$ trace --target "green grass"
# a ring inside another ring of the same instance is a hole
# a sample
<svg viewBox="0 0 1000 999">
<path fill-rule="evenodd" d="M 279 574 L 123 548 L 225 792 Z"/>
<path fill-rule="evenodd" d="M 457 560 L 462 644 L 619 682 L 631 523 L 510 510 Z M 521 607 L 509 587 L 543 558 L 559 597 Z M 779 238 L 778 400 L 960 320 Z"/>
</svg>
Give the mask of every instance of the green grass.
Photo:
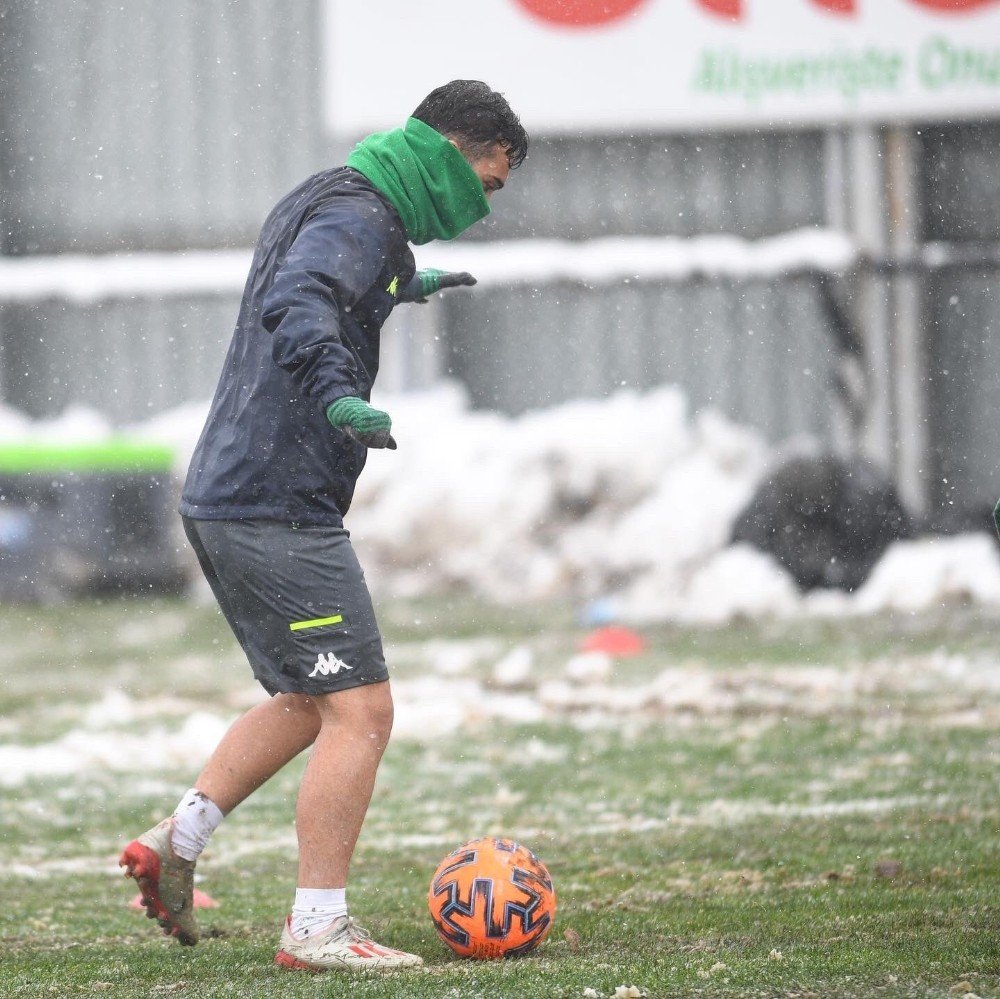
<svg viewBox="0 0 1000 999">
<path fill-rule="evenodd" d="M 444 600 L 384 607 L 382 617 L 393 672 L 401 685 L 436 672 L 443 649 L 482 639 L 461 679 L 482 681 L 484 700 L 505 696 L 488 681 L 494 661 L 518 643 L 534 650 L 534 672 L 519 696 L 547 705 L 543 720 L 469 716 L 462 727 L 434 739 L 399 738 L 390 745 L 354 864 L 350 893 L 352 912 L 376 933 L 428 961 L 422 972 L 350 979 L 279 972 L 270 962 L 295 881 L 293 806 L 302 760 L 296 761 L 227 820 L 203 857 L 201 886 L 222 904 L 202 915 L 204 939 L 196 948 L 179 948 L 127 906 L 135 888 L 114 870 L 119 847 L 171 808 L 198 768 L 189 760 L 149 772 L 126 755 L 66 775 L 16 777 L 11 746 L 38 753 L 66 738 L 80 750 L 113 734 L 131 749 L 179 729 L 192 710 L 230 719 L 257 696 L 244 662 L 215 610 L 174 602 L 89 602 L 51 608 L 0 608 L 0 762 L 0 843 L 0 996 L 341 996 L 574 997 L 635 984 L 647 996 L 948 996 L 969 990 L 982 997 L 1000 997 L 1000 787 L 998 781 L 1000 662 L 993 649 L 997 619 L 960 607 L 931 618 L 743 625 L 718 630 L 651 628 L 647 653 L 617 665 L 594 707 L 559 708 L 545 685 L 559 680 L 582 634 L 565 607 L 514 611 Z M 512 834 L 548 863 L 560 897 L 555 928 L 539 953 L 514 962 L 458 961 L 437 939 L 425 908 L 426 885 L 440 857 L 466 839 L 489 833 Z M 665 676 L 683 684 L 682 697 L 616 711 L 612 698 Z M 90 710 L 111 690 L 129 696 L 118 725 Z"/>
</svg>

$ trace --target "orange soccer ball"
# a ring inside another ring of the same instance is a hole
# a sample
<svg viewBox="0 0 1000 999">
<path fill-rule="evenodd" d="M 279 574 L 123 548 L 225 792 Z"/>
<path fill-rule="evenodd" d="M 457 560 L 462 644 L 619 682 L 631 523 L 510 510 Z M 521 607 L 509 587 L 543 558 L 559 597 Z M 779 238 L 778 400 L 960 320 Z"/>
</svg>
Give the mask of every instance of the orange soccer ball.
<svg viewBox="0 0 1000 999">
<path fill-rule="evenodd" d="M 525 954 L 535 948 L 550 931 L 555 914 L 556 900 L 551 877 L 545 865 L 528 849 L 509 839 L 485 837 L 464 844 L 443 859 L 434 874 L 428 896 L 429 909 L 439 936 L 457 955 L 478 959 L 494 959 Z"/>
</svg>

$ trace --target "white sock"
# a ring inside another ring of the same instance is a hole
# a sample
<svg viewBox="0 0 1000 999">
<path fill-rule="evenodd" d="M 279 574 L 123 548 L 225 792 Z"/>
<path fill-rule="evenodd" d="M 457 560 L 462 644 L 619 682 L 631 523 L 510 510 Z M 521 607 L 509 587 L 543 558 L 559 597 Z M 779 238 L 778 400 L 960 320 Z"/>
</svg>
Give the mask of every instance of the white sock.
<svg viewBox="0 0 1000 999">
<path fill-rule="evenodd" d="M 346 888 L 324 889 L 297 888 L 291 916 L 290 930 L 293 936 L 301 939 L 327 927 L 337 918 L 347 915 Z"/>
<path fill-rule="evenodd" d="M 173 814 L 174 822 L 171 839 L 171 844 L 175 853 L 182 858 L 191 861 L 196 861 L 208 842 L 212 834 L 224 818 L 223 813 L 209 798 L 195 788 L 191 788 L 184 795 Z"/>
</svg>

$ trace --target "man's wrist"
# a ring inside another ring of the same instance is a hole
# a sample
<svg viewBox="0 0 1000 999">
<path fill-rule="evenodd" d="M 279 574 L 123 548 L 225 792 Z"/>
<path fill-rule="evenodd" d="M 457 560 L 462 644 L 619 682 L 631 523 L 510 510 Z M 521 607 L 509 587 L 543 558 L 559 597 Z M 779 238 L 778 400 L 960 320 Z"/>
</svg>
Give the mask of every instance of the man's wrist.
<svg viewBox="0 0 1000 999">
<path fill-rule="evenodd" d="M 352 417 L 366 409 L 368 404 L 358 396 L 344 396 L 330 403 L 325 410 L 328 421 L 335 426 L 341 426 L 351 422 Z"/>
<path fill-rule="evenodd" d="M 417 272 L 417 277 L 419 281 L 422 295 L 425 298 L 439 290 L 441 286 L 441 277 L 445 272 L 439 269 L 433 268 L 426 268 Z"/>
</svg>

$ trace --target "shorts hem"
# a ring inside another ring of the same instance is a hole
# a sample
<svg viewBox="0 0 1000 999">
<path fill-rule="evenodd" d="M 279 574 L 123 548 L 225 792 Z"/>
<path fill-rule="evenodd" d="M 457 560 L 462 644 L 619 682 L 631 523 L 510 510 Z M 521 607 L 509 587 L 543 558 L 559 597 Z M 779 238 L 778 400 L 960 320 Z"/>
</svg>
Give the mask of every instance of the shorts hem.
<svg viewBox="0 0 1000 999">
<path fill-rule="evenodd" d="M 198 505 L 185 502 L 179 506 L 178 511 L 181 517 L 190 520 L 225 521 L 268 521 L 281 524 L 321 527 L 344 527 L 344 518 L 340 513 L 332 511 L 321 513 L 314 511 L 277 511 L 270 507 L 215 507 Z"/>
<path fill-rule="evenodd" d="M 388 671 L 375 676 L 368 676 L 350 677 L 336 684 L 327 685 L 307 684 L 302 684 L 295 686 L 288 684 L 272 691 L 271 686 L 258 677 L 256 679 L 272 697 L 279 693 L 292 693 L 307 696 L 320 696 L 331 693 L 335 693 L 361 686 L 371 685 L 383 682 L 387 682 L 390 678 Z"/>
</svg>

